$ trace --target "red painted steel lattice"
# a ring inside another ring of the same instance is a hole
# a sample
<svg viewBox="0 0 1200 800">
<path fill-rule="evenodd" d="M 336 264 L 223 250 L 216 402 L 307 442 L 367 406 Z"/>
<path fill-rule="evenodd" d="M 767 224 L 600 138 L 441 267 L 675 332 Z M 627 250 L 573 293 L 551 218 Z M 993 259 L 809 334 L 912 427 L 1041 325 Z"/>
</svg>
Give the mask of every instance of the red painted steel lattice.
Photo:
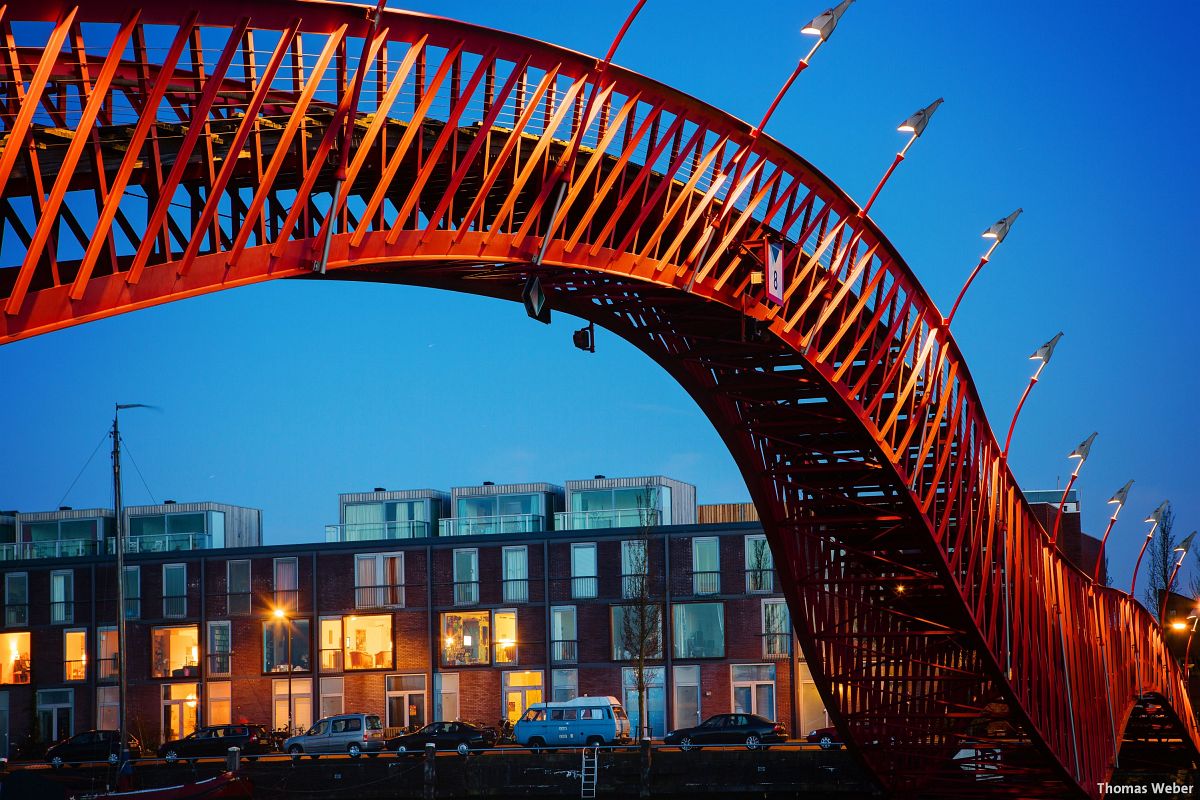
<svg viewBox="0 0 1200 800">
<path fill-rule="evenodd" d="M 1093 584 L 1052 549 L 1003 460 L 961 355 L 933 304 L 889 242 L 846 195 L 798 155 L 734 118 L 652 80 L 548 44 L 445 19 L 388 11 L 373 29 L 365 7 L 292 0 L 155 4 L 106 0 L 75 6 L 59 0 L 22 0 L 0 7 L 3 42 L 0 171 L 0 343 L 190 296 L 277 278 L 343 279 L 426 285 L 516 299 L 528 274 L 538 274 L 553 306 L 599 322 L 635 343 L 677 378 L 712 420 L 740 465 L 763 519 L 803 646 L 824 700 L 870 770 L 897 796 L 1098 794 L 1134 711 L 1172 726 L 1168 744 L 1192 759 L 1200 737 L 1175 663 L 1154 620 L 1126 595 Z M 785 243 L 785 303 L 777 307 L 751 279 L 766 238 Z M 335 172 L 343 148 L 349 148 L 347 174 L 335 197 Z M 345 123 L 358 73 L 363 79 L 351 126 Z M 328 241 L 328 273 L 313 274 Z"/>
</svg>

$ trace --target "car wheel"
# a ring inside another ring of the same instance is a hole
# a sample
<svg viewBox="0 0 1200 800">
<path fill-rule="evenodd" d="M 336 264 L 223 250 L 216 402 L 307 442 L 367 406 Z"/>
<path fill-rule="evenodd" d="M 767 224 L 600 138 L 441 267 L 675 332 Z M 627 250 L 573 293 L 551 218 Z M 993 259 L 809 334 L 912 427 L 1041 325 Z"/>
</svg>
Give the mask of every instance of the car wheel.
<svg viewBox="0 0 1200 800">
<path fill-rule="evenodd" d="M 457 745 L 456 749 L 457 753 L 461 756 L 465 756 L 469 755 L 471 747 L 465 742 L 462 742 Z"/>
<path fill-rule="evenodd" d="M 178 753 L 172 749 L 168 750 L 164 753 L 164 759 L 168 762 L 166 763 L 172 764 L 176 762 L 178 758 Z"/>
<path fill-rule="evenodd" d="M 748 750 L 756 750 L 760 748 L 762 744 L 761 739 L 757 734 L 751 734 L 746 737 L 745 745 Z"/>
<path fill-rule="evenodd" d="M 59 756 L 55 756 L 50 759 L 51 766 L 55 769 L 59 769 L 63 767 L 64 763 L 63 759 Z"/>
<path fill-rule="evenodd" d="M 596 736 L 592 736 L 587 739 L 585 743 L 585 747 L 598 747 L 603 745 L 604 741 L 602 737 Z"/>
<path fill-rule="evenodd" d="M 540 753 L 545 746 L 545 741 L 540 737 L 534 737 L 529 740 L 529 747 L 536 753 Z"/>
<path fill-rule="evenodd" d="M 700 750 L 699 746 L 695 745 L 691 737 L 683 737 L 680 741 L 679 747 L 681 751 L 686 752 L 694 750 Z"/>
<path fill-rule="evenodd" d="M 359 758 L 362 752 L 359 744 L 355 743 L 351 743 L 347 748 L 347 752 L 350 757 L 354 759 Z"/>
<path fill-rule="evenodd" d="M 405 745 L 401 744 L 402 745 L 398 745 L 396 750 L 397 756 L 404 756 L 408 753 L 408 749 Z"/>
<path fill-rule="evenodd" d="M 118 755 L 115 753 L 110 753 L 108 757 L 108 761 L 110 765 L 116 765 L 118 762 Z"/>
<path fill-rule="evenodd" d="M 302 747 L 296 744 L 292 744 L 288 749 L 288 751 L 294 761 L 298 761 L 302 753 Z"/>
<path fill-rule="evenodd" d="M 819 739 L 819 744 L 822 749 L 827 750 L 834 749 L 835 745 L 833 738 L 830 735 L 826 734 Z"/>
</svg>

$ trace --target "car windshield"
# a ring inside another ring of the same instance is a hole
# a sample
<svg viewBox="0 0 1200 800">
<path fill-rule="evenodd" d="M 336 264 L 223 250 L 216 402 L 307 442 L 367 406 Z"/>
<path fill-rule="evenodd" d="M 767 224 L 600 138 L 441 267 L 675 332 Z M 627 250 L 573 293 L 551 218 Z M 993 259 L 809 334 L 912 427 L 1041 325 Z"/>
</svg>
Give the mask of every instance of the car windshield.
<svg viewBox="0 0 1200 800">
<path fill-rule="evenodd" d="M 371 715 L 366 718 L 368 730 L 382 730 L 383 726 L 379 717 Z"/>
<path fill-rule="evenodd" d="M 521 719 L 521 721 L 538 721 L 543 719 L 544 715 L 544 710 L 539 708 L 530 708 L 525 713 Z"/>
</svg>

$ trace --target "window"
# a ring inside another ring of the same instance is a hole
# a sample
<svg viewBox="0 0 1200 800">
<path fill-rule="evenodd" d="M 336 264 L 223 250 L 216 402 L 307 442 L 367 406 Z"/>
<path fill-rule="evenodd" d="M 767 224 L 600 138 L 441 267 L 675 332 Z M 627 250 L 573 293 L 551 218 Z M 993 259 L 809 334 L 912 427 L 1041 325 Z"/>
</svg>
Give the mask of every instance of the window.
<svg viewBox="0 0 1200 800">
<path fill-rule="evenodd" d="M 791 636 L 789 615 L 786 601 L 781 599 L 774 600 L 763 600 L 762 607 L 763 631 L 763 657 L 769 659 L 789 658 L 791 650 Z"/>
<path fill-rule="evenodd" d="M 28 625 L 28 578 L 27 573 L 9 573 L 5 575 L 5 624 L 9 627 L 22 627 Z"/>
<path fill-rule="evenodd" d="M 152 655 L 152 676 L 158 678 L 198 677 L 199 673 L 198 658 L 198 628 L 195 624 L 186 626 L 156 627 L 151 629 Z"/>
<path fill-rule="evenodd" d="M 552 688 L 552 702 L 566 702 L 578 698 L 578 671 L 574 669 L 556 669 L 551 672 Z"/>
<path fill-rule="evenodd" d="M 244 616 L 252 613 L 251 564 L 250 560 L 232 560 L 227 563 L 227 595 L 226 602 L 227 613 L 231 616 Z"/>
<path fill-rule="evenodd" d="M 447 666 L 456 665 L 485 665 L 490 663 L 491 613 L 487 611 L 477 612 L 454 612 L 442 614 L 441 634 L 443 639 L 442 656 L 442 664 Z"/>
<path fill-rule="evenodd" d="M 401 607 L 405 604 L 404 583 L 404 560 L 403 553 L 360 555 L 356 556 L 355 580 L 357 608 L 374 608 Z"/>
<path fill-rule="evenodd" d="M 453 556 L 454 605 L 472 605 L 478 603 L 478 551 L 474 549 L 455 549 Z"/>
<path fill-rule="evenodd" d="M 648 485 L 636 488 L 621 488 L 572 491 L 570 498 L 571 512 L 567 518 L 567 529 L 588 529 L 622 527 L 632 528 L 647 525 L 670 524 L 670 488 Z"/>
<path fill-rule="evenodd" d="M 51 624 L 70 624 L 73 620 L 73 570 L 59 570 L 51 573 Z"/>
<path fill-rule="evenodd" d="M 343 508 L 344 524 L 342 541 L 355 541 L 425 537 L 429 535 L 429 508 L 431 504 L 429 500 L 347 503 Z"/>
<path fill-rule="evenodd" d="M 64 631 L 64 651 L 63 660 L 64 672 L 63 681 L 81 681 L 86 680 L 87 666 L 87 637 L 85 629 L 77 629 Z"/>
<path fill-rule="evenodd" d="M 435 710 L 435 718 L 453 720 L 459 718 L 459 675 L 454 673 L 448 674 L 440 673 L 434 675 L 434 684 L 437 701 L 437 706 Z"/>
<path fill-rule="evenodd" d="M 720 590 L 719 541 L 716 537 L 693 538 L 693 593 L 697 595 L 717 594 Z"/>
<path fill-rule="evenodd" d="M 205 725 L 227 725 L 232 723 L 231 704 L 231 682 L 227 681 L 206 683 L 206 708 Z"/>
<path fill-rule="evenodd" d="M 622 597 L 626 599 L 638 598 L 646 595 L 647 589 L 646 581 L 648 573 L 648 562 L 646 544 L 645 540 L 621 541 L 622 577 Z"/>
<path fill-rule="evenodd" d="M 308 730 L 312 724 L 312 684 L 309 678 L 288 678 L 272 680 L 273 712 L 272 724 L 274 729 L 286 729 L 291 732 L 300 733 Z"/>
<path fill-rule="evenodd" d="M 323 672 L 341 672 L 343 668 L 343 655 L 345 644 L 343 637 L 342 617 L 332 617 L 320 619 L 320 667 Z"/>
<path fill-rule="evenodd" d="M 683 666 L 677 665 L 673 670 L 674 692 L 674 726 L 678 728 L 689 727 L 699 725 L 701 721 L 701 690 L 700 669 L 698 665 Z"/>
<path fill-rule="evenodd" d="M 612 652 L 613 660 L 627 660 L 635 658 L 640 651 L 647 658 L 662 658 L 662 609 L 656 605 L 636 605 L 622 606 L 618 605 L 611 608 Z"/>
<path fill-rule="evenodd" d="M 769 720 L 775 720 L 775 666 L 771 664 L 759 664 L 757 665 L 730 665 L 731 673 L 733 712 L 757 714 Z"/>
<path fill-rule="evenodd" d="M 725 652 L 723 613 L 723 603 L 694 603 L 692 604 L 677 604 L 673 605 L 674 645 L 673 651 L 676 658 L 706 658 L 723 657 Z"/>
<path fill-rule="evenodd" d="M 392 615 L 376 615 L 374 616 L 353 616 L 345 617 L 342 622 L 345 633 L 345 653 L 344 668 L 348 670 L 369 669 L 391 669 L 393 665 Z"/>
<path fill-rule="evenodd" d="M 73 689 L 68 689 L 38 690 L 36 695 L 38 730 L 44 742 L 54 742 L 71 735 L 73 731 Z"/>
<path fill-rule="evenodd" d="M 773 555 L 764 535 L 750 535 L 745 537 L 745 550 L 746 588 L 749 593 L 768 593 L 774 590 Z"/>
<path fill-rule="evenodd" d="M 28 684 L 30 680 L 30 634 L 26 632 L 0 634 L 0 684 Z"/>
<path fill-rule="evenodd" d="M 543 673 L 539 671 L 507 671 L 503 673 L 502 681 L 504 701 L 504 717 L 511 722 L 516 722 L 521 716 L 529 705 L 542 702 L 543 698 Z"/>
<path fill-rule="evenodd" d="M 126 619 L 138 619 L 141 615 L 141 602 L 140 566 L 126 566 L 124 576 L 125 615 Z"/>
<path fill-rule="evenodd" d="M 309 651 L 310 644 L 309 629 L 309 620 L 284 618 L 270 620 L 263 623 L 263 673 L 298 671 L 306 672 L 310 671 Z"/>
<path fill-rule="evenodd" d="M 231 626 L 229 621 L 215 621 L 208 624 L 207 656 L 208 662 L 208 676 L 229 676 L 231 669 Z"/>
<path fill-rule="evenodd" d="M 637 668 L 625 666 L 622 670 L 623 706 L 629 717 L 631 728 L 635 736 L 646 735 L 656 738 L 664 736 L 666 732 L 665 687 L 665 671 L 662 667 L 648 668 L 644 670 L 644 682 L 646 690 L 646 730 L 638 731 L 642 727 L 641 714 L 641 695 L 638 691 Z"/>
<path fill-rule="evenodd" d="M 198 685 L 194 683 L 171 683 L 162 685 L 162 733 L 164 740 L 180 739 L 195 730 L 197 726 Z"/>
<path fill-rule="evenodd" d="M 414 674 L 412 675 L 390 675 L 386 677 L 386 722 L 389 727 L 405 728 L 413 726 L 424 726 L 427 720 L 426 713 L 426 674 Z"/>
<path fill-rule="evenodd" d="M 97 688 L 97 728 L 101 730 L 116 730 L 119 726 L 119 686 L 103 686 Z"/>
<path fill-rule="evenodd" d="M 502 556 L 502 594 L 504 602 L 513 603 L 523 603 L 528 601 L 528 575 L 527 548 L 523 546 L 503 547 Z"/>
<path fill-rule="evenodd" d="M 556 606 L 551 608 L 551 624 L 552 660 L 556 663 L 575 663 L 577 659 L 577 641 L 576 608 L 572 606 Z"/>
<path fill-rule="evenodd" d="M 194 513 L 190 512 L 130 517 L 130 552 L 161 552 L 203 549 L 211 545 L 206 530 L 206 514 L 202 512 Z M 223 546 L 223 514 L 220 514 L 221 520 L 220 530 L 221 536 L 216 546 Z"/>
<path fill-rule="evenodd" d="M 299 594 L 298 589 L 298 560 L 294 557 L 287 558 L 276 558 L 273 563 L 274 581 L 274 606 L 287 611 L 298 611 Z"/>
<path fill-rule="evenodd" d="M 182 618 L 187 616 L 187 564 L 163 564 L 163 618 Z"/>
<path fill-rule="evenodd" d="M 494 660 L 496 664 L 514 664 L 518 662 L 517 613 L 513 610 L 498 610 L 493 612 L 493 629 L 495 640 Z"/>
<path fill-rule="evenodd" d="M 115 680 L 119 677 L 119 648 L 117 631 L 116 627 L 103 627 L 98 629 L 97 642 L 97 678 L 102 681 Z"/>
<path fill-rule="evenodd" d="M 442 535 L 478 535 L 531 532 L 544 529 L 544 499 L 541 493 L 525 494 L 506 494 L 459 498 L 456 503 L 456 517 L 451 520 L 443 520 Z"/>
<path fill-rule="evenodd" d="M 577 599 L 594 598 L 598 596 L 596 546 L 594 543 L 573 543 L 571 547 L 571 554 L 572 598 Z"/>
<path fill-rule="evenodd" d="M 320 681 L 320 717 L 326 717 L 344 713 L 344 682 L 342 677 L 322 677 Z"/>
</svg>

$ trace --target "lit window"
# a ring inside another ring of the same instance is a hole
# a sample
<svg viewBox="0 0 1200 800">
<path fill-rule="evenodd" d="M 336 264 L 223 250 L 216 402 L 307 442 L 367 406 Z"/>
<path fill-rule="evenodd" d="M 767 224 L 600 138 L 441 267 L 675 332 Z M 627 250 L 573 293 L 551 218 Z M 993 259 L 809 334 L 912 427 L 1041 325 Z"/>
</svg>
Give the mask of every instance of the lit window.
<svg viewBox="0 0 1200 800">
<path fill-rule="evenodd" d="M 117 680 L 119 672 L 119 651 L 117 631 L 115 627 L 104 627 L 99 629 L 97 648 L 98 653 L 97 666 L 99 680 Z"/>
<path fill-rule="evenodd" d="M 515 611 L 494 611 L 493 616 L 493 628 L 495 640 L 495 650 L 494 659 L 496 664 L 506 664 L 517 663 L 517 616 Z"/>
<path fill-rule="evenodd" d="M 197 726 L 198 687 L 196 683 L 171 683 L 162 685 L 163 737 L 170 740 L 180 739 L 195 730 Z"/>
<path fill-rule="evenodd" d="M 343 655 L 345 644 L 343 637 L 342 617 L 331 617 L 320 619 L 320 669 L 324 672 L 341 672 L 343 668 Z M 321 716 L 328 716 L 324 712 Z"/>
<path fill-rule="evenodd" d="M 226 676 L 231 674 L 231 625 L 229 621 L 215 621 L 208 624 L 207 660 L 208 676 Z"/>
<path fill-rule="evenodd" d="M 30 634 L 26 632 L 0 634 L 0 684 L 28 684 L 30 680 Z"/>
<path fill-rule="evenodd" d="M 154 627 L 151 632 L 152 646 L 152 676 L 158 678 L 195 677 L 199 675 L 198 657 L 199 651 L 199 642 L 198 627 L 194 625 L 187 626 L 165 627 Z"/>
<path fill-rule="evenodd" d="M 485 665 L 490 663 L 491 623 L 491 613 L 486 611 L 443 613 L 441 629 L 442 640 L 442 665 Z"/>
<path fill-rule="evenodd" d="M 308 619 L 273 619 L 263 623 L 263 672 L 310 672 L 310 624 Z"/>
<path fill-rule="evenodd" d="M 231 724 L 231 683 L 227 681 L 213 682 L 206 684 L 207 706 L 206 724 L 211 725 Z"/>
<path fill-rule="evenodd" d="M 723 657 L 725 653 L 725 645 L 723 615 L 723 603 L 695 603 L 693 604 L 674 604 L 673 609 L 674 635 L 674 654 L 676 658 L 698 658 Z"/>
<path fill-rule="evenodd" d="M 388 615 L 345 617 L 343 623 L 345 634 L 345 669 L 391 669 L 393 665 L 392 617 Z"/>
<path fill-rule="evenodd" d="M 64 681 L 81 681 L 86 680 L 87 662 L 86 630 L 70 630 L 64 632 Z"/>
</svg>

